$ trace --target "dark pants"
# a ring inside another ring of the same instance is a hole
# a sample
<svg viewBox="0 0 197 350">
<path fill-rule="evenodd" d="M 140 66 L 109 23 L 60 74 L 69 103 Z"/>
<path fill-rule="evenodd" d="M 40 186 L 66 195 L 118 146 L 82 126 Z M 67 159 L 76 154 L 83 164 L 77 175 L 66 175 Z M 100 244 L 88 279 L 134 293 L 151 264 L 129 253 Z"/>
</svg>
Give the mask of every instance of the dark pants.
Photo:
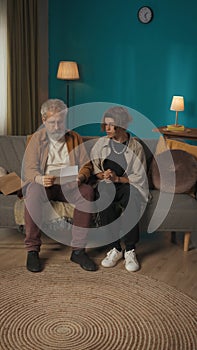
<svg viewBox="0 0 197 350">
<path fill-rule="evenodd" d="M 135 244 L 139 241 L 139 232 L 138 223 L 140 218 L 141 212 L 141 206 L 144 201 L 141 195 L 137 189 L 133 186 L 128 183 L 124 184 L 117 184 L 107 183 L 103 181 L 100 182 L 97 190 L 96 197 L 100 201 L 96 204 L 99 210 L 100 222 L 102 226 L 108 225 L 106 230 L 110 230 L 112 234 L 113 247 L 120 248 L 120 238 L 122 238 L 126 247 L 126 250 L 130 250 L 135 248 Z M 101 210 L 106 206 L 106 203 L 110 203 L 105 210 Z"/>
<path fill-rule="evenodd" d="M 46 188 L 36 183 L 30 183 L 26 189 L 25 202 L 25 217 L 26 233 L 25 244 L 28 251 L 40 251 L 41 242 L 41 234 L 40 230 L 43 224 L 42 212 L 43 204 L 51 200 L 71 203 L 75 205 L 73 221 L 71 246 L 75 249 L 80 248 L 84 248 L 86 244 L 89 225 L 91 220 L 92 210 L 92 202 L 94 199 L 94 192 L 91 186 L 83 184 L 79 187 L 75 187 L 71 189 L 66 185 L 56 185 Z"/>
</svg>

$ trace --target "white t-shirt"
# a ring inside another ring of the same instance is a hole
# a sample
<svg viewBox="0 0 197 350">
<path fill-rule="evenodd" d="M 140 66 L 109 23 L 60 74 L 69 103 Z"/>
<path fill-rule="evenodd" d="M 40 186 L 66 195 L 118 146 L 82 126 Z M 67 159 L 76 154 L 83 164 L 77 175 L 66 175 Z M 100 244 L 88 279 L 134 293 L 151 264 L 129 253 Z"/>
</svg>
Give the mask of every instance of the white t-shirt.
<svg viewBox="0 0 197 350">
<path fill-rule="evenodd" d="M 55 141 L 51 139 L 49 145 L 49 150 L 47 162 L 45 172 L 45 174 L 49 174 L 51 170 L 52 170 L 64 167 L 68 165 L 70 165 L 68 150 L 66 142 L 64 140 L 62 141 Z"/>
</svg>

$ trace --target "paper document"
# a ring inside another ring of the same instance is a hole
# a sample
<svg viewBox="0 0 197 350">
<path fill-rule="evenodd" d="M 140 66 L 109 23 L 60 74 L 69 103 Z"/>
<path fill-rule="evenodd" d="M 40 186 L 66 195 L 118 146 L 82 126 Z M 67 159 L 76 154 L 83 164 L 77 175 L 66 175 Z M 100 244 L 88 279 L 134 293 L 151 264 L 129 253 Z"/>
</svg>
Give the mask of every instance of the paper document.
<svg viewBox="0 0 197 350">
<path fill-rule="evenodd" d="M 68 182 L 77 181 L 78 171 L 78 167 L 77 165 L 75 166 L 68 166 L 61 168 L 57 168 L 49 171 L 49 174 L 55 176 L 56 178 L 54 184 L 64 184 Z"/>
</svg>

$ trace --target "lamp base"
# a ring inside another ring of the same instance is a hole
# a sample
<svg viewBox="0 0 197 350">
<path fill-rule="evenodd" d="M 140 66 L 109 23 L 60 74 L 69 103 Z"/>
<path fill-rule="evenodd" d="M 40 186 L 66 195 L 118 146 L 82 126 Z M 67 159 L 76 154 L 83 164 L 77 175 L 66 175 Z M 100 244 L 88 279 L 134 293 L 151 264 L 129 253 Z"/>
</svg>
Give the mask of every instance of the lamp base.
<svg viewBox="0 0 197 350">
<path fill-rule="evenodd" d="M 184 131 L 185 130 L 185 126 L 183 125 L 175 124 L 171 124 L 173 125 L 167 125 L 167 131 Z"/>
</svg>

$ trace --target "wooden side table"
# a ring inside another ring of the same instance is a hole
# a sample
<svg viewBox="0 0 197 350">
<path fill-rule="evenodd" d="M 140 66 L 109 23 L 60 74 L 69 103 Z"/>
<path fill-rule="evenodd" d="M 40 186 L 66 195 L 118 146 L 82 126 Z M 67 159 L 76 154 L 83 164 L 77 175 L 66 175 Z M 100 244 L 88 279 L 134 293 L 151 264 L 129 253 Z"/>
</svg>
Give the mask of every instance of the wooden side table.
<svg viewBox="0 0 197 350">
<path fill-rule="evenodd" d="M 197 128 L 185 128 L 185 130 L 183 131 L 169 131 L 166 126 L 162 126 L 153 129 L 153 132 L 159 132 L 164 135 L 164 138 L 175 138 L 175 137 L 187 139 L 192 140 L 197 140 Z"/>
</svg>

